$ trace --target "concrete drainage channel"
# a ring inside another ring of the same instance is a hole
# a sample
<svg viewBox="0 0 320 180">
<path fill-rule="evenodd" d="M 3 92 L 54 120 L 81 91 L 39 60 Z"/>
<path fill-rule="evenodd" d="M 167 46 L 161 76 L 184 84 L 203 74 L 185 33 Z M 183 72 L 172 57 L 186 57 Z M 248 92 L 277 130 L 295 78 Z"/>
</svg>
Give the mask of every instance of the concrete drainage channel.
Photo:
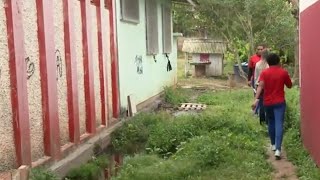
<svg viewBox="0 0 320 180">
<path fill-rule="evenodd" d="M 181 103 L 179 107 L 178 108 L 174 108 L 169 106 L 165 107 L 166 106 L 162 106 L 161 109 L 166 109 L 168 113 L 169 112 L 174 116 L 191 115 L 195 115 L 200 112 L 201 112 L 207 108 L 207 105 L 203 104 L 195 103 Z M 123 163 L 124 156 L 120 154 L 112 154 L 111 152 L 112 156 L 110 158 L 110 162 L 112 162 L 109 166 L 108 168 L 104 169 L 104 176 L 106 180 L 108 180 L 112 178 L 113 176 L 117 176 Z"/>
<path fill-rule="evenodd" d="M 159 109 L 164 109 L 168 112 L 169 112 L 174 116 L 191 115 L 195 115 L 200 112 L 206 109 L 208 105 L 196 103 L 181 103 L 179 107 L 178 108 L 174 108 L 170 106 L 163 106 Z M 111 164 L 105 169 L 104 170 L 104 178 L 107 180 L 111 179 L 113 176 L 117 176 L 123 163 L 124 156 L 121 154 L 114 154 L 110 152 L 106 153 L 109 154 L 111 154 L 109 161 Z M 110 149 L 110 147 L 109 147 L 105 149 Z M 159 104 L 161 104 L 160 101 Z"/>
<path fill-rule="evenodd" d="M 63 176 L 61 178 L 68 173 L 67 169 L 73 169 L 69 166 L 77 167 L 83 162 L 87 161 L 92 158 L 91 154 L 94 150 L 94 144 L 103 144 L 101 153 L 103 152 L 108 155 L 110 163 L 108 167 L 104 168 L 101 173 L 100 180 L 104 179 L 108 180 L 115 176 L 117 176 L 123 163 L 124 156 L 122 154 L 118 154 L 111 151 L 110 144 L 110 135 L 115 129 L 120 127 L 125 121 L 123 121 L 116 125 L 117 126 L 107 130 L 106 135 L 100 135 L 100 137 L 96 137 L 92 139 L 87 143 L 85 143 L 86 147 L 80 148 L 72 154 L 76 154 L 78 156 L 70 156 L 61 161 L 67 161 L 70 163 L 61 163 L 64 164 L 60 166 L 57 164 L 53 167 L 49 168 L 52 170 Z M 198 103 L 181 103 L 178 107 L 174 107 L 171 105 L 162 102 L 164 101 L 162 100 L 155 101 L 158 106 L 154 105 L 155 106 L 154 110 L 156 111 L 160 110 L 164 110 L 174 116 L 195 115 L 201 112 L 207 108 L 207 105 Z M 85 160 L 79 161 L 79 153 L 81 158 L 85 158 Z M 151 109 L 146 109 L 145 112 L 153 111 L 151 107 Z M 81 150 L 85 152 L 77 152 Z M 66 168 L 67 165 L 70 168 Z M 97 140 L 93 140 L 97 138 Z"/>
<path fill-rule="evenodd" d="M 111 162 L 107 168 L 105 168 L 103 174 L 104 172 L 104 177 L 101 178 L 101 180 L 110 180 L 113 176 L 117 176 L 117 175 L 119 172 L 121 165 L 122 167 L 123 161 L 124 156 L 119 154 L 115 154 L 110 157 L 109 162 Z"/>
</svg>

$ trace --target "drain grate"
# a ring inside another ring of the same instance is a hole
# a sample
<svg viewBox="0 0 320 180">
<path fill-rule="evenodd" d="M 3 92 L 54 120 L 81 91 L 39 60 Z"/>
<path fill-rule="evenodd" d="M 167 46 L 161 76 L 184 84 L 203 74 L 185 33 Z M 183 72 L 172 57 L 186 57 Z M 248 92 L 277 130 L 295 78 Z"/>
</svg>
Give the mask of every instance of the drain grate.
<svg viewBox="0 0 320 180">
<path fill-rule="evenodd" d="M 207 106 L 203 104 L 189 103 L 182 103 L 179 108 L 180 111 L 184 111 L 195 110 L 202 110 L 206 109 Z"/>
</svg>

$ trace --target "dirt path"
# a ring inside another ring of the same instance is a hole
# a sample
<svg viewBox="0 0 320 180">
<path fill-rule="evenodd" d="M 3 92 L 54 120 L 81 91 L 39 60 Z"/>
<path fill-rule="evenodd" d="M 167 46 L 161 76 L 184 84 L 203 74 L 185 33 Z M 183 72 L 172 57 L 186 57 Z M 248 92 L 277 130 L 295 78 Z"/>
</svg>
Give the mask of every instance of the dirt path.
<svg viewBox="0 0 320 180">
<path fill-rule="evenodd" d="M 274 156 L 274 152 L 270 149 L 270 146 L 267 147 L 268 162 L 272 164 L 274 170 L 272 174 L 272 179 L 275 180 L 296 180 L 300 179 L 296 176 L 296 168 L 292 163 L 288 161 L 285 150 L 282 150 L 282 159 L 280 160 L 276 160 Z M 216 79 L 212 78 L 189 78 L 191 79 L 186 79 L 179 81 L 179 85 L 183 88 L 191 88 L 200 90 L 201 89 L 212 90 L 216 90 L 237 89 L 248 88 L 246 85 L 242 84 L 237 84 L 233 87 L 230 87 L 227 80 Z M 195 96 L 196 96 L 200 95 L 196 93 Z"/>
<path fill-rule="evenodd" d="M 274 169 L 274 171 L 272 174 L 273 180 L 296 180 L 300 179 L 296 176 L 296 169 L 294 165 L 290 162 L 288 161 L 285 150 L 282 150 L 282 159 L 280 160 L 276 160 L 274 156 L 274 152 L 270 149 L 270 146 L 268 146 L 267 149 L 267 153 L 269 157 L 268 160 L 272 165 Z"/>
<path fill-rule="evenodd" d="M 232 87 L 229 82 L 229 81 L 225 79 L 207 78 L 189 78 L 187 79 L 183 79 L 179 80 L 178 85 L 182 87 L 197 88 L 204 88 L 208 90 L 218 90 L 235 89 L 248 88 L 245 84 L 237 83 L 235 83 Z"/>
</svg>

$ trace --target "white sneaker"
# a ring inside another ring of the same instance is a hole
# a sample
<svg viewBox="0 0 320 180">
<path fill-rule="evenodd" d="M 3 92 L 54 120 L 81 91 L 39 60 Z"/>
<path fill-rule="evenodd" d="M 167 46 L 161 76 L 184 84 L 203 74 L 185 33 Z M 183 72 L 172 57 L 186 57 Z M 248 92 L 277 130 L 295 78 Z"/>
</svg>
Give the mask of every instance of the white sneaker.
<svg viewBox="0 0 320 180">
<path fill-rule="evenodd" d="M 271 149 L 272 151 L 276 151 L 276 146 L 275 145 L 271 145 Z"/>
<path fill-rule="evenodd" d="M 281 158 L 281 151 L 280 150 L 276 150 L 275 152 L 275 156 L 276 160 L 280 160 Z"/>
</svg>

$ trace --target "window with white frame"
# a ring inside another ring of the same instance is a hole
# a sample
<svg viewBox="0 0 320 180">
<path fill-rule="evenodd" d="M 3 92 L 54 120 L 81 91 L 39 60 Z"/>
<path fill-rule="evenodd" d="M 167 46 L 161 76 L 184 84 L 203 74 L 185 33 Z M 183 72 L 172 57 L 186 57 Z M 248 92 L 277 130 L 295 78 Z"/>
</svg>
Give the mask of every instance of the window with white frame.
<svg viewBox="0 0 320 180">
<path fill-rule="evenodd" d="M 140 22 L 139 4 L 139 0 L 120 0 L 121 10 L 121 20 L 123 21 L 132 23 L 137 24 Z"/>
<path fill-rule="evenodd" d="M 163 47 L 163 53 L 168 54 L 172 52 L 172 22 L 171 18 L 172 14 L 171 9 L 171 4 L 167 3 L 162 5 L 162 25 Z"/>
<path fill-rule="evenodd" d="M 158 26 L 158 17 L 157 0 L 146 0 L 145 8 L 146 14 L 146 36 L 147 54 L 150 55 L 154 55 L 159 53 L 159 49 Z"/>
</svg>

